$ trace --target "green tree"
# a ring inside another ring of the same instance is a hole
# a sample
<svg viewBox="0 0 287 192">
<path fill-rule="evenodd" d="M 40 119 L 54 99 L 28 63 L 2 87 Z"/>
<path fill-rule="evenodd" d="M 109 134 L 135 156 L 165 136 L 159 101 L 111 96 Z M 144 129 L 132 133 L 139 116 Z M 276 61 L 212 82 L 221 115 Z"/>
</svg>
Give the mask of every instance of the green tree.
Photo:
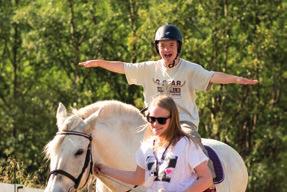
<svg viewBox="0 0 287 192">
<path fill-rule="evenodd" d="M 142 88 L 134 86 L 128 86 L 124 75 L 119 75 L 99 69 L 86 70 L 77 66 L 80 61 L 95 58 L 136 62 L 158 59 L 153 46 L 154 34 L 158 26 L 167 23 L 174 23 L 180 27 L 184 36 L 182 57 L 199 64 L 210 70 L 220 71 L 259 79 L 260 83 L 256 86 L 214 85 L 208 93 L 200 93 L 198 98 L 201 120 L 199 131 L 203 137 L 209 137 L 223 141 L 234 147 L 245 159 L 250 174 L 248 191 L 283 191 L 286 187 L 285 177 L 287 170 L 286 102 L 287 56 L 287 3 L 281 0 L 271 1 L 238 1 L 186 0 L 175 1 L 169 0 L 127 1 L 103 0 L 99 1 L 75 0 L 54 1 L 50 0 L 39 0 L 31 2 L 26 0 L 14 0 L 12 1 L 0 1 L 0 51 L 1 55 L 0 68 L 0 133 L 2 137 L 0 143 L 1 181 L 19 182 L 34 185 L 44 185 L 47 178 L 48 164 L 43 158 L 42 151 L 44 146 L 53 136 L 57 130 L 55 124 L 55 113 L 59 101 L 71 107 L 80 107 L 103 99 L 116 99 L 143 108 Z"/>
</svg>

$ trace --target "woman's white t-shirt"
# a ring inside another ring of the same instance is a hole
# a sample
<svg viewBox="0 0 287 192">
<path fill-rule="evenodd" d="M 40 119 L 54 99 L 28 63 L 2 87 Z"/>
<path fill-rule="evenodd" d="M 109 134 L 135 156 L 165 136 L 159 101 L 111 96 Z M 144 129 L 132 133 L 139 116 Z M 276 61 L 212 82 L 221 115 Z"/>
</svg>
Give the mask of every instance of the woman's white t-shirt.
<svg viewBox="0 0 287 192">
<path fill-rule="evenodd" d="M 163 161 L 159 163 L 158 172 L 157 173 L 156 158 L 153 151 L 153 139 L 149 139 L 143 142 L 136 154 L 136 159 L 137 165 L 144 169 L 145 169 L 145 181 L 144 186 L 147 187 L 148 191 L 153 192 L 162 189 L 169 192 L 181 192 L 187 189 L 198 178 L 195 172 L 195 168 L 200 164 L 208 160 L 208 158 L 199 147 L 194 144 L 191 140 L 183 136 L 174 146 L 171 146 L 167 149 L 165 157 Z M 159 161 L 160 161 L 165 148 L 159 150 L 155 153 Z"/>
</svg>

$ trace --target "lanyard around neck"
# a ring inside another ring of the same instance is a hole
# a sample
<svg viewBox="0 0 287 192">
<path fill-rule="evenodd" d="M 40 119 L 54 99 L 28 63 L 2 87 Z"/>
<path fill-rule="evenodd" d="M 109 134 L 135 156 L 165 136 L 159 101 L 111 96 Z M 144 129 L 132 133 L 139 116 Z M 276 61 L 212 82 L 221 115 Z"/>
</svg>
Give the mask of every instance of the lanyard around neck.
<svg viewBox="0 0 287 192">
<path fill-rule="evenodd" d="M 155 158 L 156 162 L 156 172 L 158 177 L 159 166 L 165 159 L 165 157 L 167 150 L 171 144 L 172 142 L 170 141 L 169 143 L 162 154 L 160 161 L 159 160 L 156 154 L 155 147 L 155 140 L 153 140 L 153 154 Z"/>
</svg>

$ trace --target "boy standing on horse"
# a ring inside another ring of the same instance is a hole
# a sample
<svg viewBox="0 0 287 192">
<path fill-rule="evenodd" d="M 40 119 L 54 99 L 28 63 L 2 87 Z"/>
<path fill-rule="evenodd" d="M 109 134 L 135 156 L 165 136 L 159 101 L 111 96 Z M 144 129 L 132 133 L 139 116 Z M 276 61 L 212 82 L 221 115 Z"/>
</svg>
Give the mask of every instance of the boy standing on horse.
<svg viewBox="0 0 287 192">
<path fill-rule="evenodd" d="M 160 55 L 161 59 L 156 61 L 150 61 L 139 63 L 127 63 L 119 61 L 95 60 L 89 60 L 78 64 L 86 68 L 96 67 L 100 67 L 113 72 L 125 74 L 129 84 L 134 84 L 143 86 L 144 90 L 145 107 L 149 106 L 153 98 L 160 94 L 167 94 L 173 98 L 178 108 L 179 112 L 181 126 L 184 131 L 192 135 L 193 141 L 201 146 L 203 149 L 200 137 L 198 133 L 199 118 L 198 109 L 196 105 L 196 91 L 206 91 L 211 84 L 235 84 L 252 85 L 257 83 L 259 81 L 224 73 L 222 72 L 209 71 L 203 68 L 202 66 L 180 58 L 183 39 L 180 30 L 174 25 L 169 24 L 159 27 L 155 34 L 154 45 L 158 54 Z"/>
</svg>

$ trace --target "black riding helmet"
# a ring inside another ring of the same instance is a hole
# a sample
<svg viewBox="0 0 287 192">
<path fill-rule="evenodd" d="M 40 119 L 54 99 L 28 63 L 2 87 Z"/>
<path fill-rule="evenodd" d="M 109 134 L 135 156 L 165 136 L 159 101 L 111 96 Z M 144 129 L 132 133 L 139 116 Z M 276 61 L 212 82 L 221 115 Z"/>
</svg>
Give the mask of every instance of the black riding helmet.
<svg viewBox="0 0 287 192">
<path fill-rule="evenodd" d="M 177 54 L 179 55 L 181 51 L 182 39 L 182 35 L 180 31 L 175 25 L 171 24 L 167 24 L 158 28 L 156 32 L 155 37 L 154 43 L 157 53 L 159 54 L 158 46 L 158 42 L 162 40 L 176 40 L 178 43 L 178 52 Z"/>
</svg>

